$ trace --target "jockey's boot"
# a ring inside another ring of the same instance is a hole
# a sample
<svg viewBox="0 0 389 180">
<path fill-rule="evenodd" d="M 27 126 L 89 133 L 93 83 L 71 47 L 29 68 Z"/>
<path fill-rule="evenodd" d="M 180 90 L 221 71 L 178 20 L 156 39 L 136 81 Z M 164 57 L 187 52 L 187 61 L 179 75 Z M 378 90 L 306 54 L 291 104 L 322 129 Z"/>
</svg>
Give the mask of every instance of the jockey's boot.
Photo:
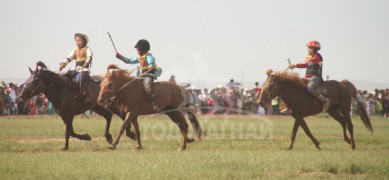
<svg viewBox="0 0 389 180">
<path fill-rule="evenodd" d="M 152 106 L 154 113 L 156 113 L 160 112 L 160 111 L 159 107 L 155 104 L 155 96 L 154 92 L 150 92 L 150 94 L 149 94 L 152 105 Z"/>
<path fill-rule="evenodd" d="M 330 100 L 329 99 L 324 97 L 323 95 L 319 94 L 318 97 L 318 99 L 321 99 L 319 100 L 323 103 L 323 107 L 322 112 L 326 112 L 328 109 L 330 104 Z"/>
</svg>

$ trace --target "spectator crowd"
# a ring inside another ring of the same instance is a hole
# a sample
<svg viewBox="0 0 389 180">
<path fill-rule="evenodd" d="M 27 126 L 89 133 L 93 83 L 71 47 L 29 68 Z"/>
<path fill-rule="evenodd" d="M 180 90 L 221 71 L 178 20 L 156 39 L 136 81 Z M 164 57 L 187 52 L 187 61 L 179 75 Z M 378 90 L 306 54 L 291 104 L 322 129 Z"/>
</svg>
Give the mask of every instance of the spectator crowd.
<svg viewBox="0 0 389 180">
<path fill-rule="evenodd" d="M 9 115 L 37 115 L 50 114 L 54 114 L 54 109 L 52 105 L 46 97 L 42 94 L 34 97 L 28 100 L 19 100 L 18 96 L 22 89 L 23 85 L 18 86 L 12 82 L 7 85 L 3 80 L 0 85 L 0 116 Z"/>
<path fill-rule="evenodd" d="M 257 81 L 251 89 L 243 88 L 241 84 L 231 79 L 230 82 L 223 86 L 219 84 L 217 87 L 209 89 L 208 88 L 198 89 L 192 87 L 188 84 L 186 84 L 186 92 L 189 100 L 189 104 L 197 113 L 206 114 L 249 114 L 272 115 L 288 115 L 288 111 L 286 105 L 278 97 L 272 100 L 270 104 L 265 107 L 261 107 L 257 102 L 259 96 L 262 89 Z M 19 100 L 18 96 L 23 87 L 23 83 L 19 86 L 11 82 L 11 83 L 6 84 L 3 80 L 0 85 L 0 116 L 9 115 L 34 115 L 55 114 L 53 106 L 43 94 L 38 95 L 28 100 Z M 358 91 L 358 101 L 362 102 L 370 116 L 374 116 L 389 117 L 389 89 L 381 90 L 377 89 L 373 91 Z M 357 114 L 356 108 L 356 104 L 354 101 L 351 114 Z M 175 83 L 175 78 L 173 75 L 169 81 Z"/>
</svg>

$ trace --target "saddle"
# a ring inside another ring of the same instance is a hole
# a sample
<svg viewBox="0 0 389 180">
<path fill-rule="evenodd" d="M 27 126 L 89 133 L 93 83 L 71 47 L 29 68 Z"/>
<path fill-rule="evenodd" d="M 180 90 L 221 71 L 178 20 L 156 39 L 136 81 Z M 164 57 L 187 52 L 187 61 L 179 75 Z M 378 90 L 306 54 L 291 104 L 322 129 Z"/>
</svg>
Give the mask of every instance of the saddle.
<svg viewBox="0 0 389 180">
<path fill-rule="evenodd" d="M 323 95 L 325 95 L 327 92 L 328 91 L 326 87 L 325 89 L 325 81 L 321 81 L 320 85 L 317 87 L 317 90 Z M 303 77 L 301 78 L 300 78 L 303 82 L 305 86 L 306 89 L 308 87 L 308 83 L 309 83 L 308 79 L 304 77 Z"/>
</svg>

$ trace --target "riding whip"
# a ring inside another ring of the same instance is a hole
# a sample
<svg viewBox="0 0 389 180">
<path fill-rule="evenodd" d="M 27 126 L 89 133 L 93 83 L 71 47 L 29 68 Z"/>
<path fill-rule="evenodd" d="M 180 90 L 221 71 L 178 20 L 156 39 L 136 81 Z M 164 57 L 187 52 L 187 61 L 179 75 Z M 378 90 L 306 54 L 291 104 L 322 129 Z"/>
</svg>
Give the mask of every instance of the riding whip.
<svg viewBox="0 0 389 180">
<path fill-rule="evenodd" d="M 116 53 L 118 53 L 112 38 L 109 32 L 107 32 L 112 43 Z"/>
</svg>

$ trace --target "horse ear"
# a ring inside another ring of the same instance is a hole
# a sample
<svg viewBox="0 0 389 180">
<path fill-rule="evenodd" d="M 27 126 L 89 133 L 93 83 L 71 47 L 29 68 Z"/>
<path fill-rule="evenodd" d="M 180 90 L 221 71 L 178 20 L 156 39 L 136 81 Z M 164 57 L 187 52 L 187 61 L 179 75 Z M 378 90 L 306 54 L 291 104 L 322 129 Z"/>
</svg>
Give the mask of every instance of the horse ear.
<svg viewBox="0 0 389 180">
<path fill-rule="evenodd" d="M 29 67 L 28 67 L 31 74 L 33 74 L 33 72 L 31 68 Z"/>
</svg>

